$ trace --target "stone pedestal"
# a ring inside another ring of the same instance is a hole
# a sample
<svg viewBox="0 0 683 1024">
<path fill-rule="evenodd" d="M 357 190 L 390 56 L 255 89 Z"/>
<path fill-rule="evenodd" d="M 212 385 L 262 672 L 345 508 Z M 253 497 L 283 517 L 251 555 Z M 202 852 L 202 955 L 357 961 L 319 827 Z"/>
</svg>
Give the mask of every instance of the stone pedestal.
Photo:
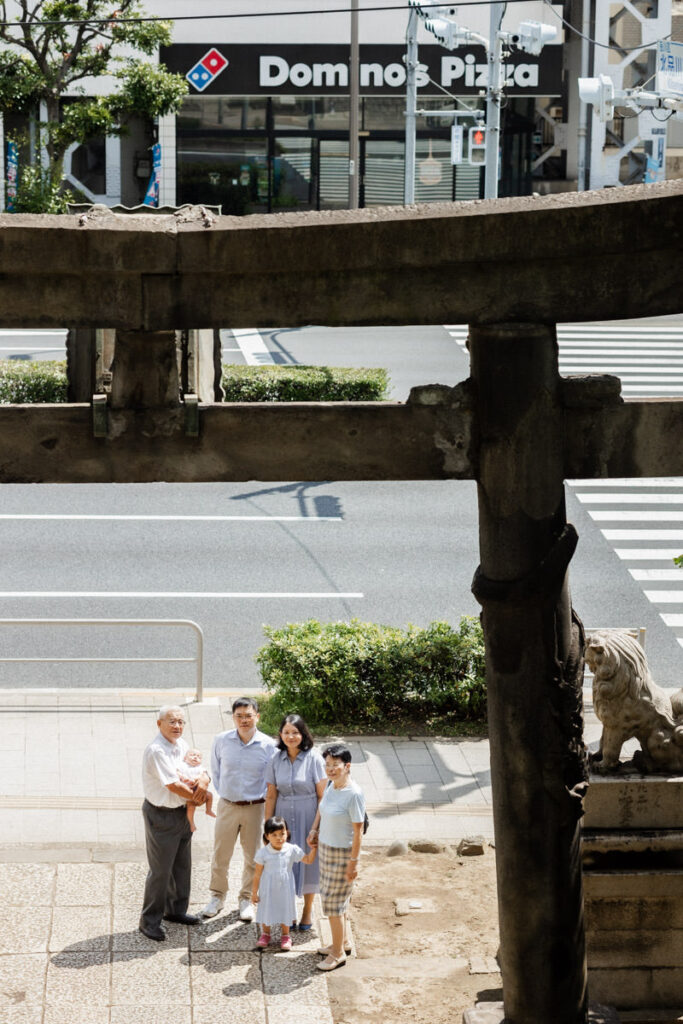
<svg viewBox="0 0 683 1024">
<path fill-rule="evenodd" d="M 590 997 L 625 1011 L 641 1009 L 675 1009 L 683 1006 L 683 778 L 630 775 L 609 777 L 592 776 L 586 802 L 583 841 L 585 915 Z"/>
</svg>

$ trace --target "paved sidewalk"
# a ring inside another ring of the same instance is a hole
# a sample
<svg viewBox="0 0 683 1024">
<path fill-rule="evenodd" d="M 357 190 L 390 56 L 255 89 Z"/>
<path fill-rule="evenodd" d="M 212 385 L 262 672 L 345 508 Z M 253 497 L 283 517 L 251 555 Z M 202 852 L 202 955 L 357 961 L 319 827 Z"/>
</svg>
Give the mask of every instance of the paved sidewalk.
<svg viewBox="0 0 683 1024">
<path fill-rule="evenodd" d="M 145 874 L 140 771 L 142 751 L 156 731 L 156 711 L 163 702 L 187 704 L 186 739 L 208 755 L 214 734 L 232 726 L 230 707 L 233 693 L 208 694 L 203 704 L 191 704 L 191 694 L 149 692 L 64 690 L 60 691 L 3 691 L 3 736 L 0 763 L 0 1024 L 220 1024 L 249 1020 L 250 1024 L 332 1024 L 326 977 L 316 970 L 318 943 L 329 941 L 328 925 L 317 906 L 313 932 L 294 935 L 293 952 L 255 951 L 256 926 L 240 923 L 230 897 L 222 914 L 194 929 L 170 924 L 166 943 L 153 943 L 136 931 Z M 366 794 L 371 823 L 364 845 L 385 845 L 394 838 L 431 837 L 454 843 L 469 833 L 493 838 L 488 740 L 354 738 L 352 774 Z M 193 846 L 192 911 L 200 909 L 207 895 L 213 822 L 200 809 Z M 241 866 L 239 853 L 231 866 L 231 892 L 236 894 Z M 586 739 L 595 740 L 599 728 L 588 706 Z"/>
<path fill-rule="evenodd" d="M 285 954 L 275 945 L 265 951 L 256 951 L 257 925 L 241 923 L 230 901 L 221 915 L 194 928 L 166 923 L 167 941 L 158 944 L 140 935 L 137 926 L 146 867 L 141 863 L 0 863 L 0 1019 L 3 1024 L 230 1024 L 244 1020 L 254 1024 L 332 1024 L 326 978 L 316 968 L 320 929 L 319 915 L 313 932 L 293 934 L 294 949 Z M 208 861 L 195 864 L 192 893 L 204 900 L 208 889 Z M 231 891 L 239 889 L 240 863 L 231 864 Z"/>
<path fill-rule="evenodd" d="M 141 851 L 144 838 L 140 812 L 141 796 L 140 767 L 143 749 L 156 732 L 156 710 L 161 703 L 190 701 L 177 692 L 165 694 L 122 691 L 3 691 L 3 743 L 0 752 L 0 861 L 26 855 L 26 846 L 43 845 L 42 857 L 56 856 L 67 847 L 84 860 L 110 858 L 113 852 Z M 378 846 L 397 838 L 430 837 L 454 841 L 474 832 L 493 839 L 488 740 L 434 740 L 375 737 L 354 739 L 352 774 L 364 791 L 372 824 L 365 841 Z M 209 695 L 202 704 L 187 703 L 186 739 L 208 756 L 214 734 L 232 726 L 229 708 L 233 694 Z M 212 844 L 212 820 L 199 812 L 195 848 Z"/>
</svg>

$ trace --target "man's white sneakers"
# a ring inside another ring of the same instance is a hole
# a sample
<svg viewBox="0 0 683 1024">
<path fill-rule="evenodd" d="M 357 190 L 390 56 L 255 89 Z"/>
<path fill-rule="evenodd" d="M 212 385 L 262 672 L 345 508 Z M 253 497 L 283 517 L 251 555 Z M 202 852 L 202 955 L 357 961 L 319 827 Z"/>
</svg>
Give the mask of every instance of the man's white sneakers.
<svg viewBox="0 0 683 1024">
<path fill-rule="evenodd" d="M 201 916 L 205 918 L 210 918 L 215 916 L 223 909 L 224 903 L 224 899 L 219 896 L 212 895 L 206 905 L 201 912 Z"/>
<path fill-rule="evenodd" d="M 240 901 L 239 906 L 239 916 L 242 921 L 249 922 L 253 921 L 255 916 L 255 906 L 248 900 L 245 899 Z"/>
</svg>

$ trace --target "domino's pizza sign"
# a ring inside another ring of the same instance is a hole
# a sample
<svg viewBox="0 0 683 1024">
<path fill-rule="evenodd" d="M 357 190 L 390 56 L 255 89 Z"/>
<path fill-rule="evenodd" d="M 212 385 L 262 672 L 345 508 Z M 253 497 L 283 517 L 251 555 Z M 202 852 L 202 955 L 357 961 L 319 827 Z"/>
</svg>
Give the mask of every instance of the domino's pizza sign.
<svg viewBox="0 0 683 1024">
<path fill-rule="evenodd" d="M 209 86 L 221 73 L 228 66 L 229 62 L 216 48 L 211 48 L 187 73 L 185 77 L 197 91 L 201 92 Z"/>
</svg>

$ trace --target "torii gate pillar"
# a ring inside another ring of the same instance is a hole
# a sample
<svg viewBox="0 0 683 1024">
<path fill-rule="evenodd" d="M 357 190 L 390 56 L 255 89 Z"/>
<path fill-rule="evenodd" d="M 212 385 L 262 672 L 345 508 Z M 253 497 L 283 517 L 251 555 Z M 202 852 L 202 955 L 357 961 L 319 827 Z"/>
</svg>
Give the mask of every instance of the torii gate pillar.
<svg viewBox="0 0 683 1024">
<path fill-rule="evenodd" d="M 587 996 L 579 822 L 587 777 L 582 731 L 583 630 L 571 607 L 566 569 L 576 546 L 576 531 L 566 523 L 564 488 L 564 424 L 555 327 L 546 325 L 502 324 L 470 328 L 470 346 L 479 446 L 478 484 L 481 563 L 472 587 L 481 604 L 486 646 L 488 706 L 505 1019 L 512 1024 L 574 1024 L 587 1020 Z"/>
</svg>

